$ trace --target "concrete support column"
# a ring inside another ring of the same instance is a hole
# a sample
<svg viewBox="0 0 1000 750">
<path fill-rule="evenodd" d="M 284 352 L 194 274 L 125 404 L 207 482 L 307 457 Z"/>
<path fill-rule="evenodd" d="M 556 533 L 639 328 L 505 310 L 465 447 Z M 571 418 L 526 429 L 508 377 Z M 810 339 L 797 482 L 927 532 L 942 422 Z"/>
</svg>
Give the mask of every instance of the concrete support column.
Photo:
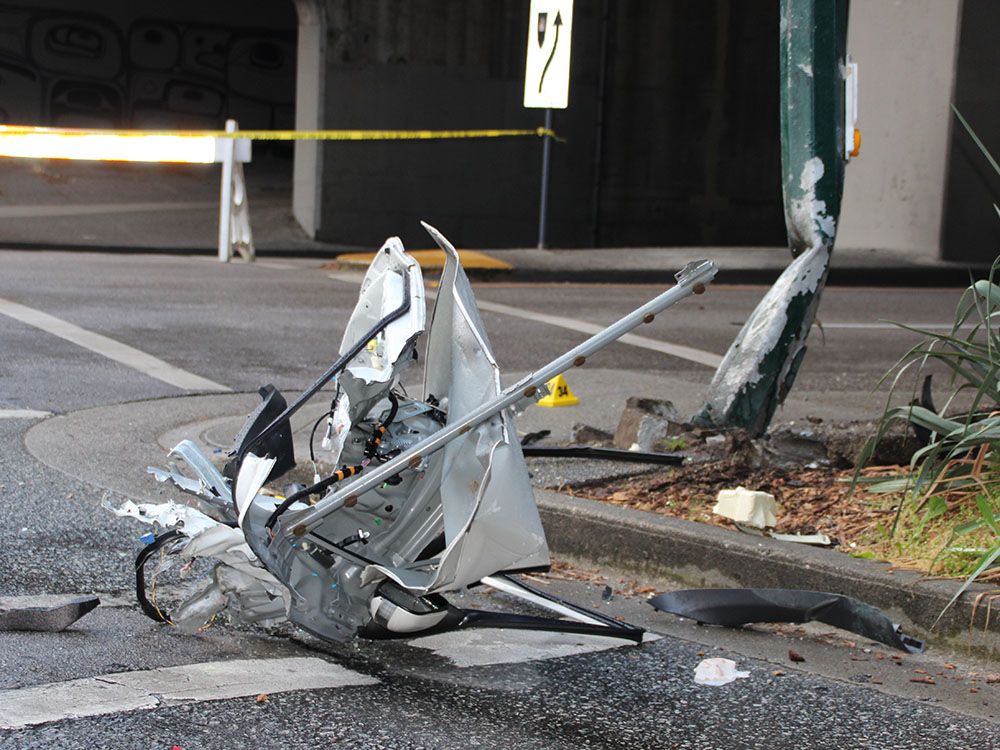
<svg viewBox="0 0 1000 750">
<path fill-rule="evenodd" d="M 315 130 L 323 128 L 326 61 L 326 16 L 324 0 L 294 0 L 298 18 L 298 31 L 295 108 L 295 126 L 297 130 Z M 310 237 L 315 237 L 321 223 L 322 163 L 322 141 L 296 141 L 294 148 L 293 179 L 293 216 Z"/>
<path fill-rule="evenodd" d="M 837 239 L 838 247 L 894 251 L 913 259 L 940 257 L 945 181 L 952 117 L 949 107 L 953 97 L 962 0 L 909 0 L 900 3 L 881 0 L 855 0 L 851 1 L 847 50 L 859 65 L 860 106 L 858 124 L 863 137 L 860 156 L 847 166 L 840 226 Z"/>
</svg>

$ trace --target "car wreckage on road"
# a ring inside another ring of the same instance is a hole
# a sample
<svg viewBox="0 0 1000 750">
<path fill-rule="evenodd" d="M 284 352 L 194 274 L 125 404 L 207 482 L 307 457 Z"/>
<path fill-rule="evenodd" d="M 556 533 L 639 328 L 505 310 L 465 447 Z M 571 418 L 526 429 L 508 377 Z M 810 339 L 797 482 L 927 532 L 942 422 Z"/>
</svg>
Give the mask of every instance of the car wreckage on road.
<svg viewBox="0 0 1000 750">
<path fill-rule="evenodd" d="M 515 574 L 549 568 L 548 549 L 514 424 L 514 414 L 546 394 L 545 383 L 691 294 L 701 293 L 717 271 L 710 261 L 692 262 L 677 274 L 677 284 L 555 360 L 506 387 L 456 250 L 437 230 L 423 225 L 447 255 L 427 336 L 423 398 L 408 397 L 399 382 L 403 371 L 418 359 L 419 344 L 426 327 L 425 290 L 419 266 L 394 237 L 378 251 L 362 282 L 359 299 L 344 333 L 338 359 L 290 405 L 271 385 L 261 389 L 261 401 L 235 439 L 228 463 L 220 470 L 191 440 L 182 441 L 170 454 L 184 463 L 185 470 L 148 469 L 158 480 L 171 482 L 191 496 L 190 502 L 140 505 L 129 502 L 118 511 L 166 529 L 148 539 L 136 562 L 136 590 L 142 610 L 152 618 L 194 631 L 224 610 L 236 621 L 272 624 L 287 619 L 324 640 L 399 637 L 458 628 L 495 626 L 605 635 L 641 642 L 642 629 L 559 599 L 528 584 Z M 324 426 L 325 465 L 339 467 L 323 478 L 316 469 L 312 485 L 292 487 L 279 496 L 265 488 L 295 466 L 290 418 L 313 398 L 331 399 L 309 438 L 311 459 L 317 427 Z M 158 604 L 150 584 L 165 564 L 214 560 L 213 572 L 198 590 L 168 613 Z M 445 595 L 483 583 L 551 612 L 551 617 L 458 608 Z"/>
</svg>

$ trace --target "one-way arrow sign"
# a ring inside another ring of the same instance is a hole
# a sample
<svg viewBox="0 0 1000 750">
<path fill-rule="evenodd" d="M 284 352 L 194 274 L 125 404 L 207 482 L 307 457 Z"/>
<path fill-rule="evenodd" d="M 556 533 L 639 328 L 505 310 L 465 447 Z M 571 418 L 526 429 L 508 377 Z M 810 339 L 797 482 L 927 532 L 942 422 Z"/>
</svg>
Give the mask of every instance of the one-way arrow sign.
<svg viewBox="0 0 1000 750">
<path fill-rule="evenodd" d="M 568 104 L 571 36 L 573 4 L 572 0 L 531 0 L 524 94 L 524 107 L 529 108 L 541 108 L 564 109 Z"/>
</svg>

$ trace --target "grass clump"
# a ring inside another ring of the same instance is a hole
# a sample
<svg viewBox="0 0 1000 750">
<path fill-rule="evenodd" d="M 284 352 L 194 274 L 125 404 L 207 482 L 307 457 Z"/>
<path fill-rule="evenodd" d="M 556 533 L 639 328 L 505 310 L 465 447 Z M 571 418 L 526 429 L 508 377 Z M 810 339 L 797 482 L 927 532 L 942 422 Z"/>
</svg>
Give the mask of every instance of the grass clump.
<svg viewBox="0 0 1000 750">
<path fill-rule="evenodd" d="M 962 576 L 966 578 L 944 611 L 975 581 L 1000 581 L 1000 378 L 1000 286 L 996 282 L 1000 258 L 993 262 L 988 278 L 973 281 L 958 301 L 951 331 L 944 333 L 898 324 L 902 328 L 920 335 L 920 341 L 905 353 L 879 384 L 891 380 L 890 399 L 905 375 L 915 373 L 914 386 L 933 364 L 950 374 L 951 393 L 942 409 L 934 409 L 926 392 L 906 406 L 886 409 L 877 432 L 866 448 L 862 465 L 893 421 L 904 420 L 925 437 L 926 445 L 914 454 L 907 475 L 867 486 L 869 492 L 886 492 L 901 497 L 891 523 L 881 530 L 884 538 L 872 540 L 876 550 L 880 544 L 894 548 L 896 559 L 909 553 L 924 557 L 933 552 L 929 570 L 945 575 Z M 1000 166 L 959 112 L 954 113 L 993 169 L 1000 175 Z"/>
</svg>

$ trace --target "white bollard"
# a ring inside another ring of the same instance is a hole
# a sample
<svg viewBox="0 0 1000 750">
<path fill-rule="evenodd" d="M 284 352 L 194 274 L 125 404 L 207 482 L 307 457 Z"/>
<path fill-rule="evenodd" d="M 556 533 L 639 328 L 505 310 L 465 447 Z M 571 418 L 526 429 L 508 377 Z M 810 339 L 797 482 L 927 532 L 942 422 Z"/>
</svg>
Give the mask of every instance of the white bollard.
<svg viewBox="0 0 1000 750">
<path fill-rule="evenodd" d="M 235 150 L 235 139 L 223 139 L 219 146 L 222 165 L 218 253 L 218 257 L 221 262 L 229 262 L 232 255 L 231 235 L 232 211 L 233 172 Z M 237 124 L 235 120 L 230 119 L 226 121 L 225 131 L 231 133 L 236 132 Z"/>
</svg>

